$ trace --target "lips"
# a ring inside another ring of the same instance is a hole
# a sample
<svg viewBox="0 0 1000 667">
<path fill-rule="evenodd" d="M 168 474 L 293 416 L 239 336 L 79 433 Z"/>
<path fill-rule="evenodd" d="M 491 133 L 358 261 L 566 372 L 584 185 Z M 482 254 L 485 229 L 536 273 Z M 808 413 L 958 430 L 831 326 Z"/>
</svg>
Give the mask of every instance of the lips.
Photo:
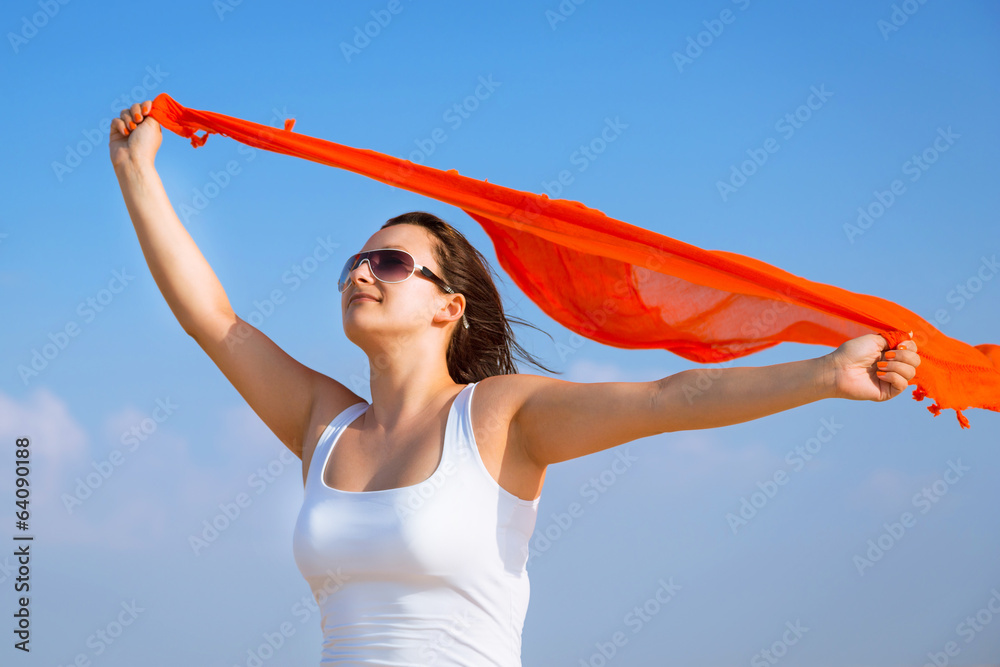
<svg viewBox="0 0 1000 667">
<path fill-rule="evenodd" d="M 349 301 L 349 305 L 359 301 L 373 301 L 377 302 L 377 299 L 370 295 L 362 293 L 358 293 L 353 295 Z"/>
</svg>

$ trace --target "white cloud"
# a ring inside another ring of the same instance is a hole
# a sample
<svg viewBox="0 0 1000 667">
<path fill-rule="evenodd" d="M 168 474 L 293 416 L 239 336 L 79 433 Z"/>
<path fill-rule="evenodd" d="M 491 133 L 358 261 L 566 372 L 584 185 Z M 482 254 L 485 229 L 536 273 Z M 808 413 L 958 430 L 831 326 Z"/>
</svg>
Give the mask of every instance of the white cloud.
<svg viewBox="0 0 1000 667">
<path fill-rule="evenodd" d="M 175 543 L 200 527 L 202 520 L 214 516 L 220 502 L 231 502 L 237 493 L 250 491 L 246 478 L 258 468 L 281 453 L 280 443 L 246 404 L 222 410 L 217 432 L 199 433 L 197 442 L 211 441 L 225 455 L 210 463 L 197 463 L 191 452 L 192 441 L 179 432 L 183 427 L 171 423 L 172 415 L 157 423 L 152 418 L 154 405 L 147 412 L 130 405 L 108 414 L 102 421 L 95 439 L 71 414 L 65 400 L 45 388 L 39 388 L 22 400 L 0 393 L 0 441 L 7 442 L 22 436 L 31 437 L 31 531 L 53 544 L 99 544 L 112 549 L 148 548 L 166 541 Z M 149 428 L 155 423 L 156 429 L 138 439 L 123 441 L 121 436 L 144 424 Z M 0 480 L 0 491 L 6 498 L 13 487 L 12 470 Z M 64 500 L 74 496 L 81 502 L 68 511 Z M 114 465 L 110 459 L 115 450 L 120 464 Z M 291 474 L 298 478 L 299 468 L 293 464 Z"/>
<path fill-rule="evenodd" d="M 0 442 L 11 445 L 17 437 L 28 437 L 31 442 L 32 465 L 30 479 L 36 499 L 54 494 L 59 482 L 58 472 L 64 465 L 84 462 L 88 449 L 86 432 L 73 417 L 64 401 L 44 387 L 38 387 L 21 402 L 0 392 Z M 11 475 L 5 475 L 1 483 L 12 486 Z"/>
<path fill-rule="evenodd" d="M 658 369 L 640 368 L 630 368 L 614 363 L 603 363 L 583 358 L 574 359 L 564 374 L 557 377 L 573 382 L 593 383 L 608 382 L 645 382 L 657 380 L 669 374 Z"/>
</svg>

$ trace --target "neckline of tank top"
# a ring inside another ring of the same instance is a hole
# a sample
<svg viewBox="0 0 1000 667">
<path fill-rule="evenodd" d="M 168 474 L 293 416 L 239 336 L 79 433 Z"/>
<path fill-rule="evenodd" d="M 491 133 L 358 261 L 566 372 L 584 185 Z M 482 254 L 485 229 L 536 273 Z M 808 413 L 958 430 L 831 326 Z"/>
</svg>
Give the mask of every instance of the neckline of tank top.
<svg viewBox="0 0 1000 667">
<path fill-rule="evenodd" d="M 333 439 L 328 448 L 320 470 L 319 479 L 322 488 L 340 494 L 358 496 L 377 494 L 386 494 L 394 492 L 411 491 L 434 479 L 442 469 L 445 461 L 445 446 L 449 433 L 448 427 L 451 421 L 451 416 L 460 395 L 465 391 L 476 385 L 478 383 L 469 383 L 458 392 L 452 400 L 446 421 L 445 430 L 440 459 L 435 469 L 428 478 L 415 484 L 399 487 L 366 491 L 346 491 L 329 486 L 325 481 L 325 474 L 332 452 L 340 437 L 346 429 L 360 414 L 354 417 L 342 427 Z M 364 403 L 367 409 L 368 403 Z"/>
</svg>

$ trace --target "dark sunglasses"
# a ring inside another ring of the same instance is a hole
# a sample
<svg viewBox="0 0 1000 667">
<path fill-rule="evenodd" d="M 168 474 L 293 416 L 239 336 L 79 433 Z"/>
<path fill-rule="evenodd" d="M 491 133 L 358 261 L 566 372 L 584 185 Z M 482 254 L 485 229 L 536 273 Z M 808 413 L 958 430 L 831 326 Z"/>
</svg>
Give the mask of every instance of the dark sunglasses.
<svg viewBox="0 0 1000 667">
<path fill-rule="evenodd" d="M 386 283 L 399 283 L 405 281 L 417 271 L 426 278 L 434 282 L 448 293 L 455 293 L 453 289 L 426 267 L 417 264 L 412 256 L 404 250 L 388 248 L 360 252 L 350 257 L 345 263 L 338 281 L 338 289 L 342 294 L 351 282 L 350 275 L 353 270 L 361 265 L 364 261 L 368 261 L 372 274 L 380 281 Z M 465 329 L 469 327 L 463 311 L 463 322 Z"/>
</svg>

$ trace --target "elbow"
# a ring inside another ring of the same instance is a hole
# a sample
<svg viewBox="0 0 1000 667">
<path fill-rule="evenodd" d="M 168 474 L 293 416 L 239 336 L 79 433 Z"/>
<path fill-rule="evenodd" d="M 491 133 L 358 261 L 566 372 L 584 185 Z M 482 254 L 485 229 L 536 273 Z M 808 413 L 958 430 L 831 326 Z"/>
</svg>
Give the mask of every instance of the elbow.
<svg viewBox="0 0 1000 667">
<path fill-rule="evenodd" d="M 235 334 L 242 321 L 230 310 L 216 315 L 197 318 L 178 319 L 184 331 L 199 344 L 206 340 L 223 340 L 230 336 Z"/>
<path fill-rule="evenodd" d="M 675 408 L 669 398 L 670 382 L 674 376 L 668 376 L 654 382 L 650 400 L 650 412 L 654 417 L 656 435 L 676 431 L 674 419 Z"/>
<path fill-rule="evenodd" d="M 693 429 L 690 423 L 686 423 L 685 418 L 690 416 L 697 395 L 705 390 L 698 387 L 699 374 L 686 370 L 666 377 L 656 381 L 652 397 L 653 405 L 652 409 L 657 419 L 657 433 L 669 433 Z"/>
</svg>

